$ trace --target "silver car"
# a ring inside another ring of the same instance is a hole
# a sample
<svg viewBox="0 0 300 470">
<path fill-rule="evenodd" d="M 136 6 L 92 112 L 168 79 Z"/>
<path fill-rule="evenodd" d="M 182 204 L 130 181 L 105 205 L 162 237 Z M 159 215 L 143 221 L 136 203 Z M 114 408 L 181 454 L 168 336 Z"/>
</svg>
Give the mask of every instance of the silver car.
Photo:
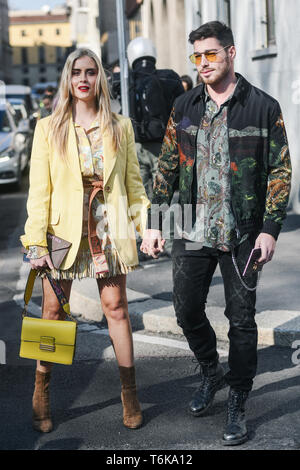
<svg viewBox="0 0 300 470">
<path fill-rule="evenodd" d="M 16 187 L 20 187 L 23 172 L 27 169 L 30 156 L 30 130 L 25 120 L 17 120 L 16 112 L 8 101 L 0 105 L 0 184 L 9 184 L 13 183 Z"/>
</svg>

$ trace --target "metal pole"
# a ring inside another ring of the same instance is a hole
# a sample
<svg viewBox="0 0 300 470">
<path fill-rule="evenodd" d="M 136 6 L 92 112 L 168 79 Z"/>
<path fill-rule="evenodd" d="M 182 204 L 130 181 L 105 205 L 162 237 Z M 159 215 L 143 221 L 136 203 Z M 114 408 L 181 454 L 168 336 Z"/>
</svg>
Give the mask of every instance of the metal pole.
<svg viewBox="0 0 300 470">
<path fill-rule="evenodd" d="M 118 45 L 119 55 L 120 69 L 121 91 L 121 97 L 122 115 L 129 117 L 129 103 L 128 80 L 128 64 L 126 56 L 125 26 L 124 5 L 124 0 L 116 0 L 117 19 L 118 37 Z"/>
</svg>

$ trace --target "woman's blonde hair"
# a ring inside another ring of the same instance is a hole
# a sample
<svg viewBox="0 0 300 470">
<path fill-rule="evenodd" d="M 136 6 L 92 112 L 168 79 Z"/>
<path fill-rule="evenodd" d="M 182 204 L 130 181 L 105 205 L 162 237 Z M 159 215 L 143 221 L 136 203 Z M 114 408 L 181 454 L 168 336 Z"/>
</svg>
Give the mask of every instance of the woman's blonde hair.
<svg viewBox="0 0 300 470">
<path fill-rule="evenodd" d="M 57 101 L 50 118 L 50 129 L 49 138 L 64 160 L 67 161 L 67 146 L 68 138 L 70 113 L 72 112 L 72 101 L 73 101 L 71 80 L 73 67 L 76 60 L 82 57 L 87 56 L 93 59 L 97 67 L 98 74 L 95 86 L 96 94 L 96 103 L 99 114 L 101 132 L 108 131 L 113 143 L 114 149 L 117 150 L 121 139 L 121 127 L 115 113 L 111 112 L 110 97 L 106 76 L 101 61 L 95 53 L 89 49 L 77 49 L 70 54 L 67 58 L 62 73 L 58 93 Z"/>
</svg>

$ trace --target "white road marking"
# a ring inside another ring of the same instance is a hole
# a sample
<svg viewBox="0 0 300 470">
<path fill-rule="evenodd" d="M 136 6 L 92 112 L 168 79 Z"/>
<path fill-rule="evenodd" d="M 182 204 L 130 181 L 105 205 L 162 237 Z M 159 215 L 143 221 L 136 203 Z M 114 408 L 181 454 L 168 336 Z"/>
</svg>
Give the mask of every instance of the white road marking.
<svg viewBox="0 0 300 470">
<path fill-rule="evenodd" d="M 181 341 L 167 338 L 153 335 L 148 335 L 136 333 L 133 333 L 133 340 L 136 341 L 145 343 L 150 344 L 155 344 L 163 346 L 171 347 L 172 348 L 185 350 L 189 351 L 190 349 L 188 345 L 185 341 Z M 99 329 L 92 325 L 88 324 L 84 324 L 79 327 L 81 331 L 85 332 L 89 332 L 94 334 L 98 334 L 102 335 L 109 336 L 109 332 L 108 329 Z M 220 356 L 226 356 L 228 355 L 227 351 L 218 348 L 218 352 Z"/>
</svg>

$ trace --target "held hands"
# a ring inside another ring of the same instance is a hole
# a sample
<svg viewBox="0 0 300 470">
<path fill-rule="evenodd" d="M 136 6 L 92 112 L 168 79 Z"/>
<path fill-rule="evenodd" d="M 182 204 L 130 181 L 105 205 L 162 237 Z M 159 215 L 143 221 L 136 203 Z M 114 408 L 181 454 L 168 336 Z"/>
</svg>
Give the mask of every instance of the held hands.
<svg viewBox="0 0 300 470">
<path fill-rule="evenodd" d="M 40 258 L 34 259 L 30 259 L 30 263 L 32 268 L 34 269 L 38 269 L 46 267 L 46 268 L 49 267 L 50 269 L 54 269 L 54 267 L 53 265 L 49 254 L 45 255 Z"/>
<path fill-rule="evenodd" d="M 255 243 L 255 247 L 253 248 L 260 248 L 261 250 L 261 256 L 258 260 L 257 259 L 258 263 L 264 264 L 272 260 L 272 258 L 274 254 L 275 249 L 276 241 L 272 235 L 265 233 L 261 233 L 257 238 Z"/>
<path fill-rule="evenodd" d="M 147 229 L 145 232 L 143 240 L 140 249 L 142 252 L 151 256 L 154 258 L 158 258 L 158 254 L 164 250 L 165 241 L 166 240 L 162 239 L 162 234 L 160 230 L 151 229 Z"/>
</svg>

